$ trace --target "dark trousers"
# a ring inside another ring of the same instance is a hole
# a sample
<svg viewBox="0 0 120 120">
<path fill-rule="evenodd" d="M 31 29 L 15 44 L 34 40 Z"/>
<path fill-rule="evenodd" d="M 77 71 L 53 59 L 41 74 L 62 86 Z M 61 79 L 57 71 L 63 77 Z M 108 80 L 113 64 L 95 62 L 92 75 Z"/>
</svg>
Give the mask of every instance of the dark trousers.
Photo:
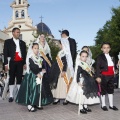
<svg viewBox="0 0 120 120">
<path fill-rule="evenodd" d="M 101 81 L 102 79 L 101 84 L 101 95 L 112 94 L 114 93 L 114 76 L 113 75 L 111 76 L 106 76 L 102 75 L 102 77 Z"/>
<path fill-rule="evenodd" d="M 23 71 L 23 62 L 22 61 L 16 62 L 14 61 L 10 61 L 9 68 L 10 66 L 9 74 L 10 78 L 9 79 L 9 85 L 14 85 L 15 81 L 15 77 L 17 81 L 17 84 L 21 84 Z"/>
</svg>

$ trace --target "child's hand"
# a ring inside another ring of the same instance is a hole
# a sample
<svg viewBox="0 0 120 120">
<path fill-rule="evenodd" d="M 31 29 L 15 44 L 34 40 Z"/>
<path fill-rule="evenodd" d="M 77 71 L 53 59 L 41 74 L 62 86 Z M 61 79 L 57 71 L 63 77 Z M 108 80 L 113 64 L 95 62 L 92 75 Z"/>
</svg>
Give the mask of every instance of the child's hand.
<svg viewBox="0 0 120 120">
<path fill-rule="evenodd" d="M 61 77 L 64 77 L 65 73 L 66 72 L 62 72 L 61 75 Z"/>
<path fill-rule="evenodd" d="M 41 79 L 43 77 L 39 74 L 37 74 L 37 77 Z"/>
<path fill-rule="evenodd" d="M 82 89 L 83 86 L 84 85 L 79 82 L 78 84 Z"/>
<path fill-rule="evenodd" d="M 24 64 L 23 69 L 26 70 L 27 68 L 26 64 L 25 66 Z"/>
<path fill-rule="evenodd" d="M 6 78 L 2 77 L 2 81 L 4 81 L 4 79 Z"/>
<path fill-rule="evenodd" d="M 99 83 L 101 83 L 101 78 L 97 77 L 99 78 L 96 78 L 96 81 Z"/>
<path fill-rule="evenodd" d="M 47 72 L 46 71 L 45 69 L 42 69 L 42 72 L 43 74 Z"/>
</svg>

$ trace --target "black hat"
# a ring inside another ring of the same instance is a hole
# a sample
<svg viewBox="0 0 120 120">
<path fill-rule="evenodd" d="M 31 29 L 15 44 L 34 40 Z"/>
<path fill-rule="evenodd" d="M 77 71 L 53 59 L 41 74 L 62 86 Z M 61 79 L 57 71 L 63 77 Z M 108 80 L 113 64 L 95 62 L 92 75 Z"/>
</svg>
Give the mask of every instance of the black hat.
<svg viewBox="0 0 120 120">
<path fill-rule="evenodd" d="M 69 36 L 69 31 L 67 30 L 63 30 L 61 34 L 65 34 L 65 35 Z"/>
</svg>

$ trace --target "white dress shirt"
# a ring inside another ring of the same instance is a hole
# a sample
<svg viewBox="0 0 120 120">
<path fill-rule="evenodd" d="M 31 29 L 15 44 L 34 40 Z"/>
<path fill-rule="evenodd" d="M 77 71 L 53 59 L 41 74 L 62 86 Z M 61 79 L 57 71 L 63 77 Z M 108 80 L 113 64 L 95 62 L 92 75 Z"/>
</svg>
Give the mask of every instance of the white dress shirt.
<svg viewBox="0 0 120 120">
<path fill-rule="evenodd" d="M 16 52 L 18 52 L 18 54 L 21 58 L 21 52 L 20 48 L 19 39 L 17 39 L 13 38 L 13 40 L 16 46 Z"/>
<path fill-rule="evenodd" d="M 108 66 L 114 66 L 114 64 L 110 55 L 109 54 L 105 54 L 108 64 Z"/>
</svg>

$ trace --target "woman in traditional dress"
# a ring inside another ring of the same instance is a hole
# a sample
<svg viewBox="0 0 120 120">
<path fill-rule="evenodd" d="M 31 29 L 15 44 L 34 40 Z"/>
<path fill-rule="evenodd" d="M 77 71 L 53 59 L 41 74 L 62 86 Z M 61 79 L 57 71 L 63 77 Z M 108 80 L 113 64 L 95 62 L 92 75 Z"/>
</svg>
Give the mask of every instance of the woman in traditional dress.
<svg viewBox="0 0 120 120">
<path fill-rule="evenodd" d="M 49 46 L 45 38 L 45 36 L 46 35 L 43 34 L 39 35 L 36 42 L 38 43 L 39 47 L 39 51 L 41 58 L 42 56 L 43 61 L 42 63 L 46 71 L 46 73 L 44 75 L 42 85 L 42 105 L 47 105 L 45 104 L 52 103 L 53 101 L 53 97 L 50 87 L 48 77 L 49 71 L 52 64 L 52 60 L 50 47 Z"/>
<path fill-rule="evenodd" d="M 67 100 L 73 103 L 79 104 L 79 109 L 80 111 L 78 112 L 85 114 L 88 112 L 91 112 L 91 108 L 90 110 L 87 106 L 88 105 L 100 103 L 98 96 L 98 91 L 96 82 L 94 78 L 93 77 L 90 66 L 88 65 L 86 61 L 87 61 L 88 53 L 85 51 L 81 51 L 80 54 L 77 55 L 76 62 L 75 72 L 73 81 L 70 87 L 70 89 L 67 96 L 66 100 Z"/>
<path fill-rule="evenodd" d="M 43 63 L 45 67 L 46 71 L 46 76 L 48 76 L 50 68 L 52 64 L 52 60 L 50 47 L 49 46 L 45 38 L 45 36 L 46 35 L 43 34 L 39 35 L 36 42 L 39 44 L 39 50 L 40 54 L 43 59 Z"/>
<path fill-rule="evenodd" d="M 59 43 L 60 51 L 59 51 L 57 56 L 56 59 L 56 60 L 53 64 L 50 70 L 49 79 L 51 81 L 50 84 L 52 91 L 54 99 L 54 103 L 53 104 L 55 105 L 60 102 L 61 99 L 64 100 L 63 105 L 69 104 L 66 102 L 66 98 L 68 90 L 70 78 L 70 74 L 68 73 L 70 73 L 68 67 L 65 53 L 62 47 L 61 41 L 59 41 Z"/>
</svg>

